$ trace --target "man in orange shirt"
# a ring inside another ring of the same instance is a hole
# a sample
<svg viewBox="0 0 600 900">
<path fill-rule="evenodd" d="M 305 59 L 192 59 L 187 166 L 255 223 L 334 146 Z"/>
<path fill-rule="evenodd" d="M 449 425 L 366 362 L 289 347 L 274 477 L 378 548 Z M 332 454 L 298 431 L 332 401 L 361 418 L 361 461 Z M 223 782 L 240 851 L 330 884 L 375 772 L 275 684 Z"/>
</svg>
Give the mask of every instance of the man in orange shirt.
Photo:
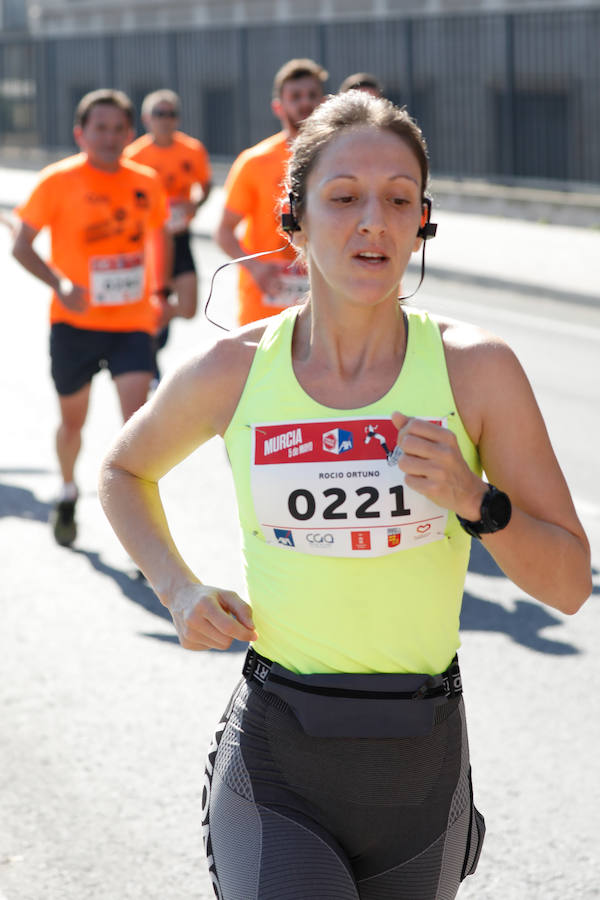
<svg viewBox="0 0 600 900">
<path fill-rule="evenodd" d="M 61 419 L 55 440 L 63 484 L 52 518 L 56 542 L 69 546 L 76 538 L 75 505 L 78 494 L 73 474 L 81 443 L 81 431 L 86 419 L 92 378 L 101 368 L 108 367 L 114 380 L 125 421 L 146 401 L 154 366 L 153 335 L 172 316 L 171 310 L 151 292 L 146 275 L 145 251 L 148 237 L 156 231 L 164 232 L 167 215 L 166 197 L 155 172 L 121 158 L 122 151 L 132 138 L 134 109 L 128 97 L 119 91 L 99 90 L 86 95 L 78 104 L 73 135 L 82 152 L 45 168 L 29 199 L 16 211 L 21 221 L 16 230 L 12 255 L 33 275 L 52 288 L 50 348 L 53 378 L 58 395 Z M 51 259 L 46 263 L 33 247 L 34 238 L 44 226 L 51 230 Z M 171 254 L 166 250 L 162 257 L 167 264 Z"/>
<path fill-rule="evenodd" d="M 195 265 L 190 246 L 189 226 L 196 212 L 207 199 L 211 189 L 211 168 L 207 151 L 201 142 L 178 130 L 181 106 L 179 97 L 173 90 L 161 89 L 147 95 L 142 102 L 142 120 L 148 133 L 137 139 L 124 150 L 125 157 L 156 170 L 167 194 L 169 206 L 168 230 L 174 235 L 174 252 L 173 271 L 170 286 L 173 292 L 170 302 L 176 306 L 177 315 L 190 319 L 196 314 L 198 285 Z M 158 337 L 158 349 L 166 343 L 168 331 L 166 328 Z"/>
<path fill-rule="evenodd" d="M 323 85 L 329 75 L 319 64 L 309 59 L 294 59 L 283 65 L 275 75 L 271 108 L 282 125 L 282 131 L 242 152 L 233 164 L 225 184 L 225 207 L 215 237 L 220 247 L 232 258 L 281 247 L 285 241 L 279 228 L 280 218 L 279 209 L 285 172 L 290 153 L 290 143 L 297 134 L 300 125 L 323 100 Z M 275 314 L 300 300 L 308 288 L 306 272 L 296 260 L 296 254 L 291 246 L 279 254 L 241 263 L 239 282 L 239 323 L 243 324 Z M 242 238 L 238 240 L 236 230 L 242 222 L 244 230 Z"/>
</svg>

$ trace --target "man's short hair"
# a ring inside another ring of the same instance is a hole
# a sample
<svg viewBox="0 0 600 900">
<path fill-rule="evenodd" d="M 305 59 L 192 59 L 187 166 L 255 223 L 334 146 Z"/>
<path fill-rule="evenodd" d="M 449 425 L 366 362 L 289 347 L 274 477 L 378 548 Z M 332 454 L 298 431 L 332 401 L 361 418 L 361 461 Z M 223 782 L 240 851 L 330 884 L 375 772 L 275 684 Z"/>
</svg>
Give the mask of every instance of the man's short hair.
<svg viewBox="0 0 600 900">
<path fill-rule="evenodd" d="M 171 89 L 160 89 L 147 94 L 142 103 L 141 112 L 143 117 L 149 117 L 152 113 L 153 109 L 160 103 L 165 102 L 170 104 L 179 117 L 181 109 L 181 103 L 179 95 Z"/>
<path fill-rule="evenodd" d="M 347 76 L 341 83 L 338 93 L 343 93 L 353 89 L 370 88 L 377 91 L 381 95 L 383 95 L 383 86 L 377 77 L 370 73 L 360 72 Z"/>
<path fill-rule="evenodd" d="M 312 77 L 319 81 L 322 85 L 327 81 L 329 74 L 319 63 L 307 58 L 293 59 L 282 65 L 275 75 L 273 83 L 273 98 L 280 98 L 285 83 L 307 77 Z"/>
<path fill-rule="evenodd" d="M 129 126 L 133 126 L 135 121 L 135 112 L 133 104 L 127 95 L 122 91 L 111 89 L 100 89 L 88 93 L 82 97 L 77 106 L 75 113 L 74 124 L 83 128 L 87 123 L 92 109 L 97 106 L 102 105 L 106 105 L 113 106 L 123 111 L 127 118 Z"/>
</svg>

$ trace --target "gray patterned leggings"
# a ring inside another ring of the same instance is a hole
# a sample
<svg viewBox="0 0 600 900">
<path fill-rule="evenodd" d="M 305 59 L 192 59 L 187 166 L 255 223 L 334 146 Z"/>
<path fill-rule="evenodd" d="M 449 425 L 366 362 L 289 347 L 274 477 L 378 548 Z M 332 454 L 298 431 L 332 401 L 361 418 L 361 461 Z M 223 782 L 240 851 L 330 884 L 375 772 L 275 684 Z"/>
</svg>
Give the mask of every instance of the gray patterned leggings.
<svg viewBox="0 0 600 900">
<path fill-rule="evenodd" d="M 253 682 L 242 681 L 235 691 L 209 751 L 203 797 L 203 833 L 213 887 L 218 900 L 454 900 L 462 879 L 475 871 L 485 831 L 484 821 L 473 805 L 467 736 L 462 697 L 454 698 L 437 707 L 433 727 L 424 735 L 404 737 L 325 737 L 308 734 L 288 703 Z M 353 701 L 358 726 L 366 700 Z M 332 716 L 340 699 L 331 697 Z"/>
</svg>

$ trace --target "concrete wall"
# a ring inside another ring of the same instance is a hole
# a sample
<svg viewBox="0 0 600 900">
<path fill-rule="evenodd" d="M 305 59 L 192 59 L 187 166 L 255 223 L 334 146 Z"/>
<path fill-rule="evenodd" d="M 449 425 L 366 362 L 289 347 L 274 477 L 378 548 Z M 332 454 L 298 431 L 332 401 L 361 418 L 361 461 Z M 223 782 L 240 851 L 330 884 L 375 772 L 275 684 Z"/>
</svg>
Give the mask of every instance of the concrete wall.
<svg viewBox="0 0 600 900">
<path fill-rule="evenodd" d="M 313 22 L 320 21 L 349 21 L 353 19 L 374 19 L 391 17 L 469 13 L 581 8 L 599 8 L 599 0 L 29 0 L 29 20 L 32 33 L 48 35 L 131 31 L 226 25 L 233 25 L 299 21 Z M 5 2 L 23 2 L 23 0 L 5 0 Z"/>
<path fill-rule="evenodd" d="M 213 155 L 228 156 L 272 133 L 279 126 L 269 108 L 273 74 L 282 63 L 293 56 L 311 56 L 324 64 L 330 72 L 328 89 L 333 93 L 349 71 L 374 71 L 384 82 L 386 95 L 396 103 L 406 104 L 423 129 L 431 149 L 432 167 L 437 173 L 468 178 L 524 179 L 600 183 L 600 5 L 551 11 L 489 12 L 448 16 L 378 17 L 331 22 L 297 21 L 292 28 L 283 19 L 251 26 L 139 30 L 71 36 L 0 40 L 0 146 L 66 147 L 69 143 L 73 110 L 82 94 L 103 84 L 127 91 L 138 107 L 145 92 L 169 85 L 183 96 L 183 129 L 202 138 Z"/>
</svg>

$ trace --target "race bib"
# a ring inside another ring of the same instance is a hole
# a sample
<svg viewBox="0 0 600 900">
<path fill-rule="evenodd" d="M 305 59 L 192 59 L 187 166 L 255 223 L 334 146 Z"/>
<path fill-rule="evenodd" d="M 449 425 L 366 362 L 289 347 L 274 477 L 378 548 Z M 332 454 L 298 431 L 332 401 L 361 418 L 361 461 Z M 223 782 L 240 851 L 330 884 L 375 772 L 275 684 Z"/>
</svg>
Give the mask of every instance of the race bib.
<svg viewBox="0 0 600 900">
<path fill-rule="evenodd" d="M 169 205 L 169 217 L 167 223 L 168 230 L 172 233 L 178 233 L 185 230 L 189 224 L 190 218 L 186 210 L 185 206 L 179 203 L 173 203 Z"/>
<path fill-rule="evenodd" d="M 277 295 L 269 295 L 265 294 L 263 298 L 263 303 L 268 306 L 283 308 L 293 306 L 300 302 L 309 291 L 309 282 L 308 275 L 300 265 L 292 264 L 281 272 L 280 277 L 280 286 Z"/>
<path fill-rule="evenodd" d="M 89 266 L 90 294 L 92 305 L 111 306 L 116 306 L 139 302 L 143 296 L 145 273 L 143 252 L 129 253 L 95 257 L 91 258 Z"/>
<path fill-rule="evenodd" d="M 273 423 L 252 426 L 251 487 L 256 516 L 266 543 L 294 551 L 330 557 L 376 557 L 444 539 L 448 512 L 405 485 L 404 473 L 396 466 L 401 453 L 396 446 L 397 431 L 390 419 L 347 419 Z M 447 423 L 441 419 L 431 421 L 441 426 Z"/>
</svg>

